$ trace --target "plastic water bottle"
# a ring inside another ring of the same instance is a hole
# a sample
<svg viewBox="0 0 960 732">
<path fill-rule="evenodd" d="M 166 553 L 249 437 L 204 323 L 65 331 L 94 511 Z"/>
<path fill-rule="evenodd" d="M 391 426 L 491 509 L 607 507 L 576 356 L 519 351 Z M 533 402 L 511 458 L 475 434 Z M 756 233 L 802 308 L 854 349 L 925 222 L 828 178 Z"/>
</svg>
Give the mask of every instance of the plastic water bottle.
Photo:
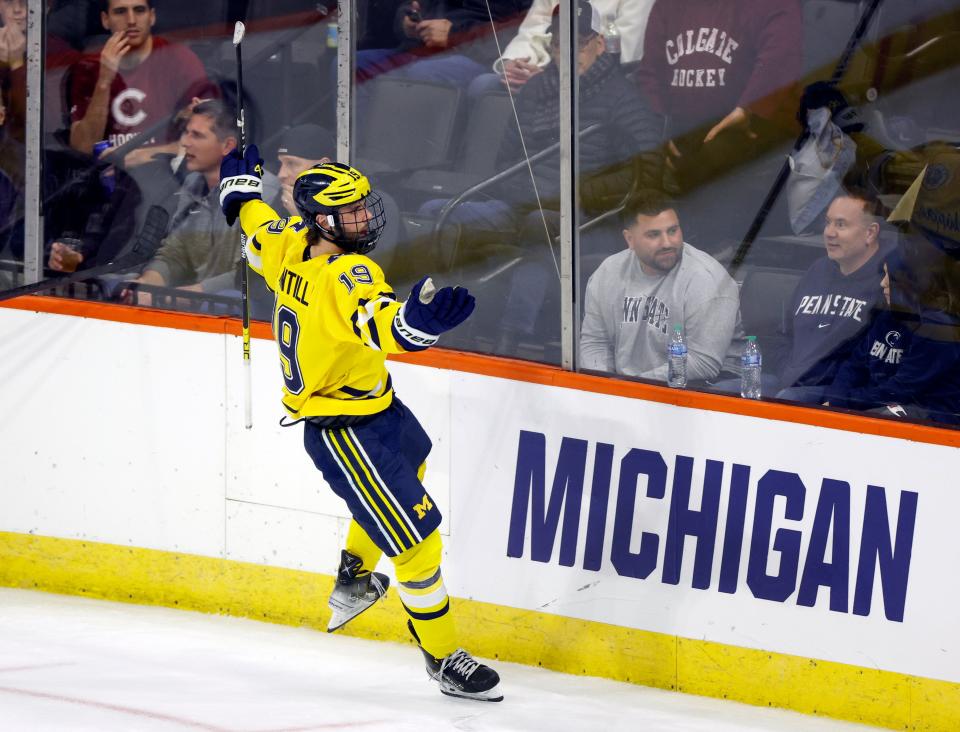
<svg viewBox="0 0 960 732">
<path fill-rule="evenodd" d="M 668 386 L 678 388 L 684 388 L 687 384 L 687 347 L 683 337 L 682 326 L 676 325 L 674 329 L 667 351 L 668 369 Z"/>
<path fill-rule="evenodd" d="M 615 15 L 611 14 L 606 16 L 603 35 L 605 44 L 605 49 L 606 53 L 613 55 L 619 60 L 621 53 L 621 37 L 618 29 L 616 25 L 616 20 Z"/>
<path fill-rule="evenodd" d="M 741 394 L 742 398 L 757 399 L 761 398 L 762 355 L 756 341 L 756 336 L 748 336 L 746 346 L 741 357 Z"/>
</svg>

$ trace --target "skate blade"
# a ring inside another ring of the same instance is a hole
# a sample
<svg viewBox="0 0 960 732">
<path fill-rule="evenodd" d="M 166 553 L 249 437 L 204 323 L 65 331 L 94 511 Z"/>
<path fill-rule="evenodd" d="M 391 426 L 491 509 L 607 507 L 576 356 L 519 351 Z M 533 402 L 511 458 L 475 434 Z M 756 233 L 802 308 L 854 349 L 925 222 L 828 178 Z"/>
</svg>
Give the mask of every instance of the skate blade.
<svg viewBox="0 0 960 732">
<path fill-rule="evenodd" d="M 332 633 L 345 625 L 371 607 L 376 603 L 372 603 L 352 612 L 348 611 L 332 610 L 332 614 L 327 629 L 327 633 Z"/>
<path fill-rule="evenodd" d="M 445 695 L 457 698 L 461 698 L 470 700 L 490 702 L 499 702 L 503 700 L 503 695 L 499 684 L 484 692 L 480 692 L 473 694 L 464 693 L 457 690 L 441 687 L 440 691 Z"/>
<path fill-rule="evenodd" d="M 437 677 L 427 670 L 427 675 L 430 680 L 438 683 L 438 687 L 442 694 L 453 697 L 479 701 L 498 702 L 503 701 L 503 695 L 499 684 L 486 691 L 473 694 L 460 691 L 452 686 L 442 684 Z"/>
</svg>

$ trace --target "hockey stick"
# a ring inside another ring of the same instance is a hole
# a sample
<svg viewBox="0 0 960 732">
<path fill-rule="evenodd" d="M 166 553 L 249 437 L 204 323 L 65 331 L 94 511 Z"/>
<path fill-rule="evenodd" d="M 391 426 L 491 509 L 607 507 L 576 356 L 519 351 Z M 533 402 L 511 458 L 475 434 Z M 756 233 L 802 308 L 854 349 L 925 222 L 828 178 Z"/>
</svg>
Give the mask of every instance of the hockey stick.
<svg viewBox="0 0 960 732">
<path fill-rule="evenodd" d="M 252 429 L 252 380 L 250 356 L 249 282 L 246 249 L 247 239 L 241 224 L 241 299 L 244 387 L 244 425 L 247 430 Z M 241 43 L 245 33 L 245 24 L 241 21 L 236 21 L 232 41 L 236 51 L 237 98 L 239 137 L 239 152 L 242 158 L 246 149 L 243 83 L 242 70 L 242 54 Z"/>
<path fill-rule="evenodd" d="M 790 164 L 788 159 L 782 165 L 775 180 L 737 250 L 732 260 L 730 269 L 731 275 L 735 275 L 747 254 L 789 178 Z M 848 65 L 882 0 L 871 0 L 869 6 L 864 10 L 830 79 L 831 82 L 838 82 L 846 71 Z M 806 138 L 806 131 L 803 130 L 793 145 L 792 152 L 799 150 Z"/>
<path fill-rule="evenodd" d="M 145 258 L 140 255 L 140 250 L 147 244 L 146 251 L 153 252 L 166 232 L 166 228 L 170 215 L 162 206 L 153 205 L 148 211 L 139 235 L 132 249 L 115 260 L 103 265 L 85 270 L 81 270 L 63 277 L 49 278 L 5 291 L 0 292 L 0 302 L 26 295 L 34 294 L 72 283 L 89 280 L 107 274 L 111 274 L 143 263 Z"/>
</svg>

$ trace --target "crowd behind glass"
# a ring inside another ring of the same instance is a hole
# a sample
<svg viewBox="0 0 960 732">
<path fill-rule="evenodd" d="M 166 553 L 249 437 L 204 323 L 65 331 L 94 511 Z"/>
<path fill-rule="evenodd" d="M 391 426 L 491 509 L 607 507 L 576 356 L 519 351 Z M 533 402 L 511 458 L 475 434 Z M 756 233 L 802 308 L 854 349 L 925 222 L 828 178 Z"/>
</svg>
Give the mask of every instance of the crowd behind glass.
<svg viewBox="0 0 960 732">
<path fill-rule="evenodd" d="M 667 383 L 671 340 L 684 339 L 687 388 L 739 395 L 746 338 L 754 336 L 763 356 L 762 397 L 948 425 L 960 420 L 960 363 L 956 325 L 960 309 L 960 168 L 957 75 L 960 0 L 592 0 L 577 0 L 578 148 L 575 255 L 578 369 L 621 377 Z M 245 110 L 249 142 L 257 142 L 266 159 L 265 198 L 281 216 L 293 216 L 292 181 L 313 162 L 336 159 L 337 5 L 298 0 L 192 3 L 181 0 L 50 1 L 46 2 L 41 197 L 44 278 L 56 283 L 55 295 L 214 314 L 239 315 L 240 231 L 220 214 L 217 192 L 220 158 L 238 144 L 232 22 L 245 18 Z M 441 343 L 451 348 L 557 364 L 561 358 L 560 200 L 561 196 L 559 20 L 556 0 L 364 0 L 357 7 L 352 160 L 382 193 L 389 226 L 373 256 L 401 295 L 423 271 L 446 283 L 467 285 L 479 298 L 476 315 Z M 0 0 L 0 292 L 22 285 L 25 237 L 26 1 Z M 251 277 L 251 317 L 269 320 L 273 300 L 267 285 Z"/>
</svg>

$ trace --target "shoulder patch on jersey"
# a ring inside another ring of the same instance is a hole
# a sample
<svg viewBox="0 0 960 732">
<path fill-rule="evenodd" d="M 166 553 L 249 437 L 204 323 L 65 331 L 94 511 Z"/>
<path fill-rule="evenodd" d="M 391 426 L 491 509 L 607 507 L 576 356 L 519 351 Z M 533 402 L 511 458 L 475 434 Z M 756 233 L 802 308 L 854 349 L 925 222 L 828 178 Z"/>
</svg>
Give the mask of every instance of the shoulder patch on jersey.
<svg viewBox="0 0 960 732">
<path fill-rule="evenodd" d="M 267 231 L 272 234 L 278 234 L 282 233 L 282 232 L 289 222 L 289 216 L 284 218 L 276 221 L 271 222 L 267 227 Z"/>
</svg>

